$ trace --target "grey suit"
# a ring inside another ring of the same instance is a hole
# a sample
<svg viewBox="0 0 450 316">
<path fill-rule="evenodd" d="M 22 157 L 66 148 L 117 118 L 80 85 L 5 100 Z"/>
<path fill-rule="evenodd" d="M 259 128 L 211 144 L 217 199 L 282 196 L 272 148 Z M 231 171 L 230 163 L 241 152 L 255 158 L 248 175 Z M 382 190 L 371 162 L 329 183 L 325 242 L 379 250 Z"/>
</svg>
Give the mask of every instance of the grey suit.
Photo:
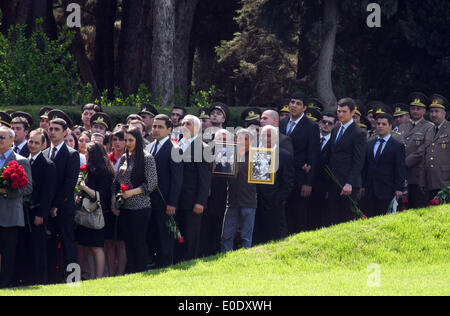
<svg viewBox="0 0 450 316">
<path fill-rule="evenodd" d="M 2 253 L 1 260 L 0 283 L 0 288 L 3 287 L 9 286 L 14 272 L 16 249 L 19 227 L 24 227 L 23 196 L 31 194 L 33 189 L 32 182 L 31 168 L 29 161 L 25 158 L 12 152 L 5 162 L 5 166 L 11 161 L 16 161 L 23 166 L 29 180 L 27 187 L 23 190 L 19 189 L 17 193 L 11 193 L 5 198 L 0 195 L 0 253 Z"/>
<path fill-rule="evenodd" d="M 10 193 L 6 199 L 2 196 L 0 196 L 0 227 L 24 227 L 23 202 L 23 196 L 31 194 L 33 189 L 32 184 L 32 180 L 31 167 L 29 161 L 25 158 L 13 152 L 12 152 L 5 162 L 5 166 L 11 161 L 16 160 L 19 164 L 23 166 L 29 180 L 29 182 L 26 188 L 16 193 Z"/>
</svg>

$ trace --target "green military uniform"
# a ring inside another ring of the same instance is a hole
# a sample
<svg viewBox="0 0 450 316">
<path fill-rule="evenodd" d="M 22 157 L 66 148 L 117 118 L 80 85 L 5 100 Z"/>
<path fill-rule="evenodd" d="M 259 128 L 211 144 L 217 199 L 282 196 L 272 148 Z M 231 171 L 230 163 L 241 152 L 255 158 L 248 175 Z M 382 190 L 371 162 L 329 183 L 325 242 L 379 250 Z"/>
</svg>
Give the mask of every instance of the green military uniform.
<svg viewBox="0 0 450 316">
<path fill-rule="evenodd" d="M 433 199 L 437 192 L 449 186 L 450 186 L 450 123 L 445 119 L 442 124 L 429 129 L 425 136 L 425 140 L 426 144 L 424 150 L 424 174 L 421 185 L 430 193 L 429 199 Z M 448 101 L 442 96 L 435 94 L 430 97 L 431 102 L 430 108 L 440 108 L 444 110 L 447 110 L 449 106 Z"/>
<path fill-rule="evenodd" d="M 419 154 L 421 148 L 425 143 L 425 136 L 429 129 L 435 125 L 423 118 L 418 121 L 410 121 L 399 126 L 398 132 L 404 137 L 406 149 L 406 173 L 408 185 L 409 201 L 409 207 L 414 208 L 424 207 L 428 204 L 427 197 L 420 188 L 421 177 L 424 171 L 424 166 L 419 160 L 415 159 Z M 410 95 L 410 101 L 408 105 L 422 107 L 426 108 L 427 98 L 423 93 L 414 93 Z"/>
</svg>

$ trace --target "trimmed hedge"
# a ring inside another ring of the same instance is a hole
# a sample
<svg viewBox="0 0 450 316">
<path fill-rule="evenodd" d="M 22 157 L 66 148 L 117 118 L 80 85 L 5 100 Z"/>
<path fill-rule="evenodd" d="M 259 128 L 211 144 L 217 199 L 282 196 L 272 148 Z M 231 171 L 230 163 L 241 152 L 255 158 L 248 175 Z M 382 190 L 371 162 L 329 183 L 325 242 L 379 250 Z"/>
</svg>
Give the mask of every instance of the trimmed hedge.
<svg viewBox="0 0 450 316">
<path fill-rule="evenodd" d="M 111 118 L 114 125 L 125 121 L 128 115 L 139 112 L 139 107 L 120 107 L 114 106 L 103 108 L 103 109 Z M 30 106 L 0 106 L 0 111 L 12 110 L 21 111 L 31 114 L 34 120 L 34 124 L 33 128 L 39 127 L 39 111 L 45 105 L 34 105 Z M 52 106 L 53 108 L 62 110 L 70 117 L 75 125 L 81 125 L 81 106 Z M 230 114 L 231 117 L 227 125 L 236 127 L 239 126 L 243 126 L 243 122 L 241 120 L 241 113 L 246 109 L 243 107 L 230 107 Z M 194 107 L 188 107 L 186 112 L 197 116 L 200 108 Z M 161 107 L 158 111 L 162 114 L 166 114 L 170 116 L 171 108 L 167 107 Z"/>
</svg>

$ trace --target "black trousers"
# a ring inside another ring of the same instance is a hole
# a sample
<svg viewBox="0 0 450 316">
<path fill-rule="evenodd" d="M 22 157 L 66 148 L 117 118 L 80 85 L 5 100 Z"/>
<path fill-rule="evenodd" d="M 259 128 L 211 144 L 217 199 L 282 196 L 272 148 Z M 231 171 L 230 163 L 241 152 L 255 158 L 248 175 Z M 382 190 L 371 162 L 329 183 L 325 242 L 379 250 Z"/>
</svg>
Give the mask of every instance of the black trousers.
<svg viewBox="0 0 450 316">
<path fill-rule="evenodd" d="M 221 249 L 221 236 L 224 217 L 226 209 L 227 195 L 227 178 L 213 177 L 212 179 L 210 196 L 208 200 L 208 204 L 203 214 L 201 233 L 200 250 L 200 256 L 209 256 L 217 254 Z"/>
<path fill-rule="evenodd" d="M 16 261 L 16 274 L 15 279 L 18 283 L 18 285 L 25 285 L 46 284 L 48 280 L 47 253 L 47 247 L 46 224 L 39 226 L 34 226 L 34 217 L 29 217 L 27 209 L 25 212 L 25 227 L 19 229 L 19 234 Z"/>
<path fill-rule="evenodd" d="M 136 273 L 148 270 L 149 259 L 148 248 L 146 237 L 148 227 L 148 223 L 151 215 L 151 211 L 150 207 L 145 209 L 137 210 L 131 210 L 121 209 L 119 222 L 121 226 L 121 232 L 122 230 L 126 249 L 127 259 L 127 273 Z"/>
<path fill-rule="evenodd" d="M 255 224 L 253 234 L 253 244 L 260 244 L 265 243 L 270 241 L 274 241 L 282 239 L 288 236 L 288 225 L 286 219 L 285 202 L 281 205 L 272 205 L 267 203 L 263 203 L 262 199 L 258 199 L 258 207 L 256 211 L 255 220 Z"/>
<path fill-rule="evenodd" d="M 150 229 L 154 231 L 148 232 L 148 236 L 156 239 L 153 248 L 155 248 L 157 264 L 158 267 L 161 268 L 169 266 L 173 264 L 174 252 L 174 244 L 175 240 L 173 236 L 169 234 L 169 230 L 166 225 L 169 218 L 166 214 L 166 210 L 164 206 L 159 207 L 154 207 L 152 210 L 150 225 Z"/>
<path fill-rule="evenodd" d="M 12 279 L 14 274 L 15 266 L 16 249 L 17 245 L 18 237 L 18 227 L 10 227 L 6 228 L 4 227 L 0 227 L 0 247 L 1 259 L 0 282 L 0 288 L 11 286 Z"/>
<path fill-rule="evenodd" d="M 326 218 L 325 220 L 327 225 L 334 225 L 354 220 L 359 217 L 353 209 L 354 206 L 352 200 L 357 204 L 357 197 L 359 192 L 359 188 L 352 187 L 352 193 L 350 197 L 341 195 L 342 190 L 339 186 L 335 184 L 331 184 L 329 187 L 329 196 L 326 211 Z"/>
<path fill-rule="evenodd" d="M 75 239 L 75 229 L 76 225 L 74 220 L 75 212 L 74 210 L 58 210 L 57 217 L 53 218 L 49 218 L 48 227 L 52 234 L 50 239 L 47 244 L 48 268 L 49 278 L 51 282 L 65 282 L 64 277 L 73 271 L 67 271 L 68 265 L 78 262 L 77 257 L 77 251 Z"/>
<path fill-rule="evenodd" d="M 374 193 L 369 190 L 369 191 L 366 192 L 366 195 L 363 200 L 361 204 L 364 212 L 367 217 L 372 217 L 379 216 L 387 214 L 388 209 L 391 202 L 394 197 L 394 196 L 390 199 L 381 199 L 377 197 Z"/>
<path fill-rule="evenodd" d="M 175 256 L 174 260 L 176 264 L 177 263 L 182 261 L 194 259 L 199 257 L 200 244 L 201 230 L 203 214 L 198 214 L 194 213 L 192 209 L 189 210 L 185 209 L 178 209 L 176 215 L 176 221 L 182 235 L 186 243 L 182 244 L 177 243 L 175 247 Z"/>
<path fill-rule="evenodd" d="M 314 230 L 325 226 L 326 224 L 325 220 L 327 204 L 327 198 L 326 200 L 327 191 L 317 186 L 318 187 L 313 187 L 313 191 L 309 200 L 308 215 L 307 224 L 308 222 L 308 230 Z"/>
<path fill-rule="evenodd" d="M 299 188 L 293 191 L 288 198 L 286 205 L 286 210 L 285 212 L 287 221 L 288 229 L 289 234 L 294 234 L 308 230 L 310 225 L 308 221 L 308 214 L 309 202 L 310 198 L 301 198 L 301 189 Z"/>
<path fill-rule="evenodd" d="M 429 202 L 428 198 L 428 194 L 420 189 L 420 186 L 416 184 L 409 184 L 408 187 L 408 208 L 416 209 L 417 208 L 423 208 L 428 206 Z"/>
</svg>

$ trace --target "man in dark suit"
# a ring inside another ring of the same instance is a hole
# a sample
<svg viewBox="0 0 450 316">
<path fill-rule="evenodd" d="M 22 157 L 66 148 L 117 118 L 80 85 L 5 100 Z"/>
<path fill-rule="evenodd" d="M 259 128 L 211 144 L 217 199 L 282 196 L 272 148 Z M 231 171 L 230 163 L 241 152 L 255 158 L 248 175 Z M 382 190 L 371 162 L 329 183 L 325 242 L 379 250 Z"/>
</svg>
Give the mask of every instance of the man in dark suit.
<svg viewBox="0 0 450 316">
<path fill-rule="evenodd" d="M 27 158 L 30 153 L 27 143 L 27 138 L 30 128 L 33 123 L 32 117 L 28 114 L 23 112 L 16 112 L 12 114 L 11 128 L 15 133 L 14 145 L 13 149 L 15 153 Z"/>
<path fill-rule="evenodd" d="M 200 138 L 201 125 L 200 121 L 196 116 L 188 115 L 182 120 L 183 138 L 180 144 L 182 156 L 178 150 L 172 149 L 172 158 L 176 161 L 183 161 L 183 178 L 181 192 L 179 200 L 179 208 L 176 219 L 182 234 L 185 238 L 185 242 L 184 249 L 177 249 L 176 257 L 176 261 L 193 259 L 199 256 L 199 248 L 202 219 L 203 213 L 207 203 L 211 182 L 211 166 L 212 156 L 207 160 L 204 153 L 207 146 Z"/>
<path fill-rule="evenodd" d="M 306 117 L 305 112 L 307 108 L 306 102 L 307 96 L 300 92 L 296 92 L 291 96 L 290 109 L 290 117 L 280 122 L 280 132 L 288 136 L 292 139 L 294 151 L 295 183 L 293 190 L 288 199 L 287 206 L 287 216 L 289 232 L 294 233 L 307 230 L 308 224 L 307 210 L 312 189 L 313 181 L 316 168 L 320 153 L 319 136 L 319 127 L 312 121 Z"/>
<path fill-rule="evenodd" d="M 394 197 L 398 200 L 402 195 L 405 188 L 406 167 L 405 166 L 405 146 L 393 138 L 391 134 L 394 120 L 392 116 L 388 114 L 382 114 L 377 116 L 377 133 L 378 137 L 368 143 L 365 164 L 363 174 L 363 179 L 365 195 L 363 206 L 366 215 L 371 217 L 386 214 L 390 204 Z"/>
<path fill-rule="evenodd" d="M 315 229 L 329 224 L 325 221 L 325 210 L 327 206 L 327 197 L 328 187 L 323 184 L 328 182 L 329 178 L 325 171 L 326 160 L 328 158 L 331 146 L 331 132 L 336 125 L 337 116 L 333 113 L 324 113 L 321 120 L 318 122 L 320 130 L 320 156 L 313 184 L 313 189 L 310 201 L 309 214 L 308 214 L 310 226 L 309 229 Z"/>
<path fill-rule="evenodd" d="M 77 262 L 77 252 L 75 242 L 74 233 L 75 223 L 74 219 L 75 211 L 74 191 L 78 179 L 80 168 L 80 160 L 79 153 L 65 145 L 64 138 L 67 132 L 68 125 L 66 119 L 68 120 L 66 114 L 57 110 L 49 112 L 50 125 L 49 130 L 49 135 L 52 145 L 43 152 L 43 156 L 54 162 L 56 169 L 56 178 L 55 183 L 57 190 L 51 205 L 49 225 L 53 228 L 53 237 L 58 234 L 61 241 L 64 258 L 64 272 L 69 264 Z M 54 246 L 48 250 L 49 254 L 53 254 L 56 249 L 57 240 L 53 238 Z M 56 266 L 56 263 L 49 260 L 51 267 Z"/>
<path fill-rule="evenodd" d="M 263 147 L 268 148 L 275 148 L 278 169 L 276 170 L 274 185 L 262 184 L 257 184 L 258 207 L 256 212 L 254 233 L 253 238 L 255 244 L 262 243 L 272 240 L 278 240 L 287 237 L 288 233 L 288 225 L 285 212 L 286 201 L 294 186 L 295 178 L 293 155 L 287 151 L 278 146 L 278 142 L 277 138 L 278 130 L 272 126 L 268 125 L 262 128 L 261 137 Z"/>
<path fill-rule="evenodd" d="M 356 215 L 353 210 L 353 202 L 356 202 L 359 191 L 362 185 L 362 170 L 364 166 L 367 142 L 365 134 L 352 118 L 355 112 L 356 104 L 354 100 L 350 98 L 343 98 L 338 103 L 338 119 L 341 124 L 332 131 L 330 142 L 331 142 L 330 154 L 327 160 L 327 165 L 334 178 L 329 180 L 329 197 L 327 211 L 327 220 L 331 224 L 336 224 L 354 219 Z"/>
<path fill-rule="evenodd" d="M 170 235 L 169 231 L 166 224 L 170 216 L 175 216 L 178 205 L 179 198 L 183 176 L 183 164 L 175 162 L 171 157 L 172 149 L 176 150 L 178 147 L 171 142 L 170 137 L 172 130 L 172 123 L 170 119 L 167 115 L 161 114 L 155 117 L 153 121 L 152 135 L 155 139 L 150 148 L 150 152 L 155 159 L 158 177 L 158 189 L 151 192 L 152 208 L 152 216 L 155 220 L 149 221 L 155 225 L 150 228 L 156 228 L 160 242 L 157 250 L 158 264 L 159 267 L 167 267 L 173 263 L 174 249 L 174 236 Z"/>
<path fill-rule="evenodd" d="M 29 159 L 33 178 L 33 191 L 29 203 L 25 203 L 24 207 L 25 213 L 25 235 L 26 246 L 25 248 L 28 253 L 26 264 L 29 284 L 45 284 L 47 281 L 47 246 L 46 225 L 51 207 L 55 192 L 56 169 L 54 163 L 44 156 L 41 151 L 45 143 L 45 135 L 38 130 L 30 132 L 28 143 L 30 151 Z"/>
</svg>

